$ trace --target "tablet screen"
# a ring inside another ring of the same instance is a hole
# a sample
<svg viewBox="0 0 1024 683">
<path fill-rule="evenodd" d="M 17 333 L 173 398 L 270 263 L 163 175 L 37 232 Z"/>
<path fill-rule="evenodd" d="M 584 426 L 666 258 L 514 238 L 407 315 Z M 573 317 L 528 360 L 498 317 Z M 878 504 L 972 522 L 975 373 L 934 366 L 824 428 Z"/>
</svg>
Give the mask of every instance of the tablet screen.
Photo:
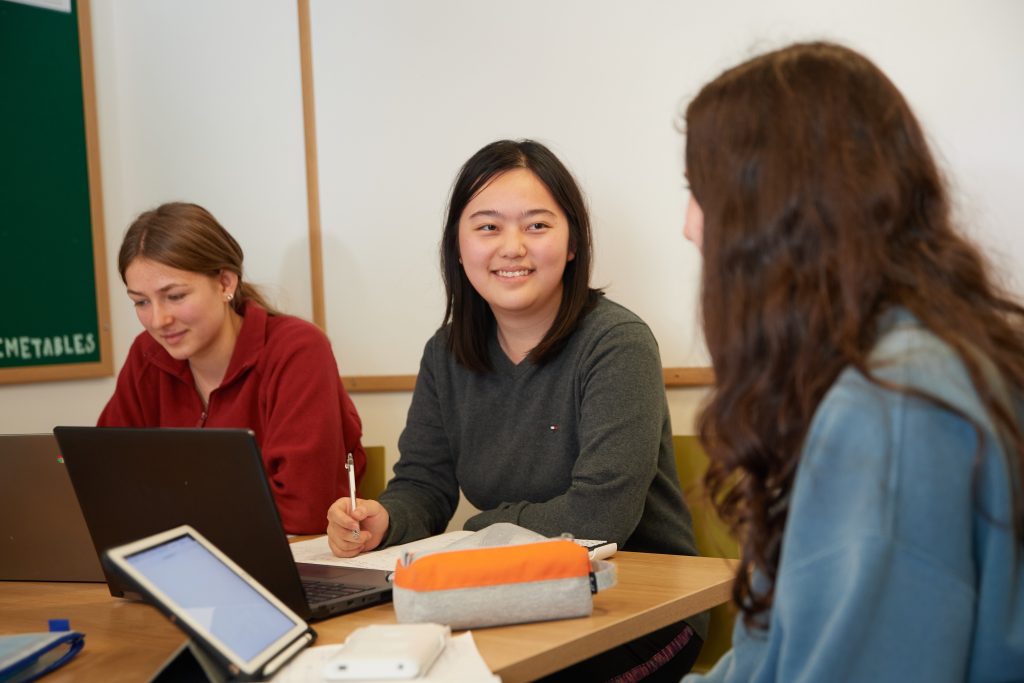
<svg viewBox="0 0 1024 683">
<path fill-rule="evenodd" d="M 211 635 L 235 653 L 236 658 L 249 662 L 295 627 L 295 623 L 189 534 L 125 557 L 125 561 L 150 582 Z"/>
</svg>

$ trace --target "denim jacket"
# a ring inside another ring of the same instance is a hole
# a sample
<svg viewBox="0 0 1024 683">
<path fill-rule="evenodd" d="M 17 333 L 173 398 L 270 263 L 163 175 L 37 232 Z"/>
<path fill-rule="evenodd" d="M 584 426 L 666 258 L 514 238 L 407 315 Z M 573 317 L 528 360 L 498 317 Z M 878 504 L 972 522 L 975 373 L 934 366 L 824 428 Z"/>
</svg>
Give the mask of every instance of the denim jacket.
<svg viewBox="0 0 1024 683">
<path fill-rule="evenodd" d="M 773 607 L 766 618 L 767 630 L 747 629 L 738 617 L 733 636 L 733 647 L 708 674 L 687 676 L 684 681 L 786 681 L 1024 681 L 1024 549 L 1012 530 L 1012 488 L 1019 488 L 1016 464 L 1008 466 L 1002 445 L 957 354 L 903 310 L 888 315 L 870 361 L 877 378 L 934 395 L 982 426 L 982 451 L 978 454 L 976 428 L 961 416 L 930 402 L 878 386 L 853 369 L 845 369 L 819 406 L 806 439 L 791 496 Z"/>
</svg>

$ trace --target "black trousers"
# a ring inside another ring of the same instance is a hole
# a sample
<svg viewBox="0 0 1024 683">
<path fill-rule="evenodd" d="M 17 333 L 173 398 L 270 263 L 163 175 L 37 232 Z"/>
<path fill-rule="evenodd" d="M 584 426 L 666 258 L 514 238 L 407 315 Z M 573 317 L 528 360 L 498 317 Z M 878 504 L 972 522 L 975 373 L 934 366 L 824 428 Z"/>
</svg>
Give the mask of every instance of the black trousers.
<svg viewBox="0 0 1024 683">
<path fill-rule="evenodd" d="M 623 683 L 642 680 L 648 683 L 677 682 L 690 671 L 700 652 L 703 641 L 685 621 L 680 621 L 571 666 L 541 679 L 541 683 L 573 683 L 581 681 L 605 681 L 616 680 Z"/>
</svg>

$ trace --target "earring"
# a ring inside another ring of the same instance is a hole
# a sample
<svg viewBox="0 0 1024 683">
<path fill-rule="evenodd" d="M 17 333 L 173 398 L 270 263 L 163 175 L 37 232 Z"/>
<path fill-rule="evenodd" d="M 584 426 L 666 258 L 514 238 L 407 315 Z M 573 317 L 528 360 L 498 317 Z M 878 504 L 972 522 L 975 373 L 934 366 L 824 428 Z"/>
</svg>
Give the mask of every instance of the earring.
<svg viewBox="0 0 1024 683">
<path fill-rule="evenodd" d="M 226 301 L 230 303 L 233 299 L 234 298 L 234 294 L 232 293 L 228 293 L 226 296 Z"/>
</svg>

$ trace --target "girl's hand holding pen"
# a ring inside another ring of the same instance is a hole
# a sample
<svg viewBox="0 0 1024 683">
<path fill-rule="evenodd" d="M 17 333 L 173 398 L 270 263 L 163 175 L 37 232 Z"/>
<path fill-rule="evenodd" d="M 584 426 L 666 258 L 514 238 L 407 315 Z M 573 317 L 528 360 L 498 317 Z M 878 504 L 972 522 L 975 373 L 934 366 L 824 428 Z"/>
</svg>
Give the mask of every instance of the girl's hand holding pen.
<svg viewBox="0 0 1024 683">
<path fill-rule="evenodd" d="M 356 499 L 356 508 L 352 510 L 352 503 L 349 497 L 344 497 L 335 501 L 329 509 L 327 515 L 328 523 L 326 532 L 330 549 L 337 557 L 351 557 L 375 549 L 380 543 L 389 526 L 389 516 L 387 510 L 375 500 L 365 499 Z"/>
</svg>

